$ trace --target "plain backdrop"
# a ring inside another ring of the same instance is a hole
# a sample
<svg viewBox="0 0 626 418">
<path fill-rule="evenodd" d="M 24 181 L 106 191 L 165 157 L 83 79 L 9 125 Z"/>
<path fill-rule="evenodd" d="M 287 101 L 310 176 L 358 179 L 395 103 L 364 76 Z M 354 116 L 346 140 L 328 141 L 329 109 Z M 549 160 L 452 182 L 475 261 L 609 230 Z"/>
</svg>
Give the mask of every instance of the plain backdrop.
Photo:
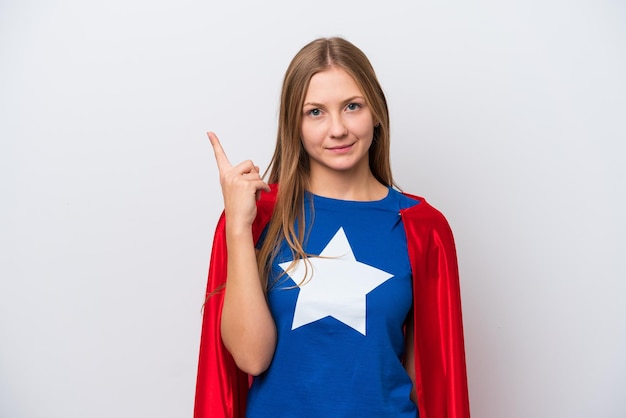
<svg viewBox="0 0 626 418">
<path fill-rule="evenodd" d="M 456 237 L 460 264 L 470 395 L 474 418 L 618 418 L 626 416 L 626 267 L 626 155 L 626 4 L 620 0 L 525 0 L 301 2 L 115 0 L 103 1 L 55 0 L 0 0 L 0 417 L 13 418 L 190 417 L 192 413 L 203 298 L 213 230 L 222 206 L 216 166 L 204 131 L 217 131 L 232 162 L 250 158 L 265 168 L 274 146 L 280 82 L 291 57 L 306 43 L 320 36 L 342 35 L 359 46 L 371 59 L 388 97 L 392 119 L 392 156 L 395 178 L 403 189 L 424 196 L 447 215 Z"/>
</svg>

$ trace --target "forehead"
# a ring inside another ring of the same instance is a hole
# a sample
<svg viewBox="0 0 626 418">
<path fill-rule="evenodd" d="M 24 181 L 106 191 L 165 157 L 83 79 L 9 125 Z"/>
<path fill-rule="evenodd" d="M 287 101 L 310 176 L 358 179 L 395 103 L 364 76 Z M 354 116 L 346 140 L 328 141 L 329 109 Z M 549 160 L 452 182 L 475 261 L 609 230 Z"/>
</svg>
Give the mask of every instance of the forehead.
<svg viewBox="0 0 626 418">
<path fill-rule="evenodd" d="M 321 103 L 329 101 L 339 100 L 339 101 L 356 96 L 365 96 L 357 84 L 354 78 L 343 69 L 338 67 L 332 67 L 328 69 L 317 73 L 313 75 L 310 81 L 305 98 L 305 102 L 317 102 Z"/>
</svg>

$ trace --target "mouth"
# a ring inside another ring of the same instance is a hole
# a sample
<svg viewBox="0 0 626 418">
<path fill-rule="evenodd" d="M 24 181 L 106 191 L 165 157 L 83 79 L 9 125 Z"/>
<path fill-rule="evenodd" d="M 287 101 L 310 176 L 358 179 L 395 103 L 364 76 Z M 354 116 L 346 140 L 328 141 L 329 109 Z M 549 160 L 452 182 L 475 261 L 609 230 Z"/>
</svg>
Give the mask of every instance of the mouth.
<svg viewBox="0 0 626 418">
<path fill-rule="evenodd" d="M 345 153 L 351 150 L 354 144 L 355 143 L 349 143 L 351 144 L 340 145 L 332 147 L 328 147 L 327 150 L 328 150 L 335 153 Z"/>
</svg>

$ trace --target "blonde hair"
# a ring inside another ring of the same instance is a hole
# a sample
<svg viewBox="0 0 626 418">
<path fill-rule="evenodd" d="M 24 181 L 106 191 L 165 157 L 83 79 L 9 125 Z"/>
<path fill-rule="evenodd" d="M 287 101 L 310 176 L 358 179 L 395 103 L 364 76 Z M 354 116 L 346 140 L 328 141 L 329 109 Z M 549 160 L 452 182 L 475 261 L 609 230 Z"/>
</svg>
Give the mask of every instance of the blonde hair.
<svg viewBox="0 0 626 418">
<path fill-rule="evenodd" d="M 280 106 L 276 147 L 268 168 L 264 175 L 268 182 L 279 184 L 274 212 L 258 255 L 259 274 L 265 289 L 267 289 L 269 273 L 280 244 L 283 238 L 291 249 L 294 261 L 308 258 L 302 246 L 305 238 L 304 203 L 304 196 L 309 180 L 309 156 L 305 151 L 301 142 L 301 125 L 304 101 L 311 78 L 317 73 L 336 67 L 341 68 L 353 77 L 371 110 L 375 124 L 373 141 L 369 151 L 369 163 L 371 172 L 380 183 L 389 186 L 394 186 L 391 172 L 390 161 L 389 117 L 386 99 L 371 64 L 365 54 L 353 44 L 342 38 L 335 37 L 317 39 L 304 46 L 295 56 L 287 69 L 283 83 Z M 296 219 L 298 227 L 296 232 Z"/>
</svg>

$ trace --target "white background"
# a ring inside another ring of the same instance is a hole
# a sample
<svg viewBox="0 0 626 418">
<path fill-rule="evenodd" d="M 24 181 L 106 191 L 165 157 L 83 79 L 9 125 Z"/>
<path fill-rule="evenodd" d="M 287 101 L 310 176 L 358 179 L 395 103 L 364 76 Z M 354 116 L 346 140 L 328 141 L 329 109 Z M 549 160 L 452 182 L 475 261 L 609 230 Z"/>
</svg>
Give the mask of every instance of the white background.
<svg viewBox="0 0 626 418">
<path fill-rule="evenodd" d="M 584 0 L 347 2 L 334 1 L 300 2 L 111 0 L 106 2 L 1 0 L 0 9 L 0 414 L 2 418 L 190 417 L 192 413 L 202 305 L 212 232 L 222 206 L 216 168 L 204 131 L 216 130 L 233 162 L 248 158 L 265 167 L 273 150 L 280 82 L 291 57 L 307 42 L 319 36 L 344 35 L 368 54 L 388 96 L 392 118 L 392 156 L 396 179 L 405 190 L 425 196 L 447 215 L 456 235 L 461 273 L 472 416 L 480 418 L 626 417 L 626 268 L 626 157 L 626 7 L 623 1 Z"/>
</svg>

